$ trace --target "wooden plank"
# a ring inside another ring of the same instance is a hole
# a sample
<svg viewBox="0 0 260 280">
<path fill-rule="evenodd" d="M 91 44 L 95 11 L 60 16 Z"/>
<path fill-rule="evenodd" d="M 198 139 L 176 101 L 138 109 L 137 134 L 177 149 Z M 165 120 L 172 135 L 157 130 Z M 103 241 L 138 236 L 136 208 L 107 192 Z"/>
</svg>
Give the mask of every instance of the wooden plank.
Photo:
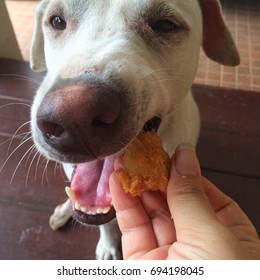
<svg viewBox="0 0 260 280">
<path fill-rule="evenodd" d="M 99 235 L 97 228 L 83 227 L 72 222 L 67 226 L 61 230 L 53 232 L 48 225 L 48 218 L 51 212 L 41 209 L 31 208 L 23 204 L 14 204 L 7 202 L 0 201 L 0 224 L 1 228 L 0 241 L 1 250 L 0 251 L 0 259 L 51 259 L 49 260 L 58 259 L 95 259 L 95 248 Z"/>
<path fill-rule="evenodd" d="M 206 168 L 214 170 L 221 170 L 224 172 L 260 178 L 260 112 L 259 108 L 260 100 L 260 94 L 251 92 L 229 90 L 195 85 L 193 88 L 194 96 L 200 109 L 202 125 L 200 139 L 198 145 L 198 151 L 202 165 Z"/>
<path fill-rule="evenodd" d="M 260 94 L 253 92 L 240 90 L 219 88 L 199 85 L 193 85 L 193 91 L 195 99 L 200 108 L 202 124 L 203 124 L 203 128 L 209 128 L 244 136 L 248 136 L 260 137 L 260 130 L 259 126 L 260 122 L 260 109 L 259 111 Z"/>
<path fill-rule="evenodd" d="M 241 175 L 250 177 L 260 178 L 260 172 L 259 168 L 260 164 L 260 138 L 256 138 L 248 136 L 246 137 L 237 135 L 233 135 L 229 133 L 219 131 L 212 129 L 202 129 L 200 137 L 197 148 L 200 161 L 202 166 L 208 169 L 219 171 L 236 175 Z"/>
</svg>

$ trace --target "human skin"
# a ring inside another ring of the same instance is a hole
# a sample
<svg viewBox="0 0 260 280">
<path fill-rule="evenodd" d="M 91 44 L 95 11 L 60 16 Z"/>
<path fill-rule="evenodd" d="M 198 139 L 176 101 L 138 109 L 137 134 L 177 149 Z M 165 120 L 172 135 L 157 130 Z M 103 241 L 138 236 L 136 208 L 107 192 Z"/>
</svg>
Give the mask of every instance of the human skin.
<svg viewBox="0 0 260 280">
<path fill-rule="evenodd" d="M 123 191 L 118 176 L 123 163 L 118 160 L 115 166 L 115 171 L 110 178 L 110 187 L 120 229 L 122 234 L 123 259 L 170 259 L 174 260 L 191 259 L 260 259 L 260 241 L 255 228 L 249 219 L 236 202 L 222 192 L 212 183 L 201 175 L 200 166 L 193 147 L 189 143 L 178 147 L 175 154 L 171 160 L 171 173 L 166 195 L 159 192 L 146 192 L 140 197 L 132 197 Z"/>
</svg>

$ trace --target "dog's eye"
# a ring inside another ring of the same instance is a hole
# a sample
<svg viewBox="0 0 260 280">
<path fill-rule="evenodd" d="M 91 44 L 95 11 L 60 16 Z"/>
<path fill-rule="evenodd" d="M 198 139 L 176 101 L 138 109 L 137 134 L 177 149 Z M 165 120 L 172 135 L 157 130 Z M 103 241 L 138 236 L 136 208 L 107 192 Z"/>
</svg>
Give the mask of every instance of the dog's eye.
<svg viewBox="0 0 260 280">
<path fill-rule="evenodd" d="M 173 21 L 169 20 L 165 19 L 167 20 L 160 20 L 152 24 L 151 27 L 152 30 L 158 33 L 165 32 L 169 32 L 177 30 L 180 28 L 180 25 L 177 23 Z"/>
<path fill-rule="evenodd" d="M 61 30 L 61 31 L 66 29 L 67 24 L 66 21 L 59 16 L 55 16 L 51 18 L 50 22 L 52 26 L 55 30 Z"/>
</svg>

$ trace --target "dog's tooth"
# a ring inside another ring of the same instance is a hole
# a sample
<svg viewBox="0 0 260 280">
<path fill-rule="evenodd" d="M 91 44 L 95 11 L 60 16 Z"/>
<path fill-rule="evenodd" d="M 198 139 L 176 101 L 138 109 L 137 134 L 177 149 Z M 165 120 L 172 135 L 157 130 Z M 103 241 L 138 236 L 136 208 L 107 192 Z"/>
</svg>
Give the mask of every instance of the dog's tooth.
<svg viewBox="0 0 260 280">
<path fill-rule="evenodd" d="M 103 214 L 107 214 L 109 212 L 110 208 L 111 207 L 107 207 L 103 209 Z"/>
<path fill-rule="evenodd" d="M 76 200 L 76 194 L 74 190 L 69 187 L 66 187 L 65 190 L 66 193 L 72 202 L 75 202 Z"/>
<path fill-rule="evenodd" d="M 82 213 L 87 213 L 87 208 L 83 206 L 81 206 L 80 209 L 80 211 L 84 212 Z"/>
<path fill-rule="evenodd" d="M 77 201 L 75 201 L 74 204 L 75 209 L 80 211 L 88 215 L 106 214 L 110 211 L 111 208 L 110 207 L 102 208 L 98 208 L 98 209 L 94 211 L 95 210 L 89 210 L 85 207 L 80 205 L 81 204 Z"/>
<path fill-rule="evenodd" d="M 111 207 L 107 207 L 105 208 L 101 208 L 97 209 L 97 214 L 107 214 L 109 212 L 110 208 Z"/>
<path fill-rule="evenodd" d="M 96 210 L 96 214 L 107 214 L 109 212 L 110 208 L 111 207 L 108 207 L 104 208 L 99 208 Z"/>
<path fill-rule="evenodd" d="M 76 201 L 74 205 L 74 206 L 76 210 L 80 210 L 81 207 L 78 201 Z"/>
</svg>

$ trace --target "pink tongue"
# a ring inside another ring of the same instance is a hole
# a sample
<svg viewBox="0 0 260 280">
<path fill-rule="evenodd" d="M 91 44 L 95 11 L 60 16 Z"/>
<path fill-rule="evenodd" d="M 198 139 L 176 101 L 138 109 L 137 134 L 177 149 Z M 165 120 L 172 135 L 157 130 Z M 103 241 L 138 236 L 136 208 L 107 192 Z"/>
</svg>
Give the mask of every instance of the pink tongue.
<svg viewBox="0 0 260 280">
<path fill-rule="evenodd" d="M 113 155 L 101 160 L 96 160 L 92 162 L 77 165 L 76 171 L 74 175 L 71 183 L 71 187 L 75 192 L 77 201 L 81 206 L 85 207 L 87 211 L 95 211 L 99 208 L 105 208 L 111 205 L 112 200 L 109 188 L 109 178 L 114 169 L 114 163 L 117 156 Z"/>
</svg>

